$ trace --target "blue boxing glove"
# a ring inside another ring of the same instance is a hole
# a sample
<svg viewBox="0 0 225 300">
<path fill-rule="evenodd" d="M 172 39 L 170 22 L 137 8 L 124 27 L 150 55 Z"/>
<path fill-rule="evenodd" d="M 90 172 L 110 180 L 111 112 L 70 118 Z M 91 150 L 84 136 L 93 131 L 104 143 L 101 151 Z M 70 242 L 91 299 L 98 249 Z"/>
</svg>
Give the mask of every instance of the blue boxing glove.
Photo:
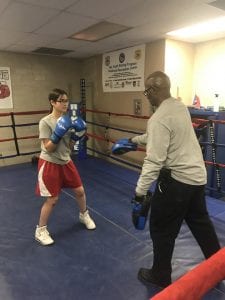
<svg viewBox="0 0 225 300">
<path fill-rule="evenodd" d="M 80 117 L 76 117 L 73 121 L 72 119 L 71 126 L 75 131 L 76 132 L 82 132 L 86 131 L 86 122 Z"/>
<path fill-rule="evenodd" d="M 71 140 L 73 140 L 75 142 L 79 141 L 84 142 L 85 142 L 89 139 L 88 138 L 85 133 L 86 133 L 86 131 L 82 132 L 84 131 L 80 132 L 71 132 Z"/>
<path fill-rule="evenodd" d="M 73 128 L 71 135 L 71 139 L 76 142 L 77 141 L 82 139 L 86 132 L 86 122 L 80 117 L 74 117 L 76 118 L 72 120 L 71 125 L 72 130 Z"/>
<path fill-rule="evenodd" d="M 147 221 L 149 211 L 151 203 L 152 198 L 152 194 L 149 190 L 147 194 L 148 195 L 138 196 L 136 195 L 132 201 L 133 205 L 132 214 L 132 220 L 135 228 L 139 230 L 143 230 Z"/>
<path fill-rule="evenodd" d="M 58 144 L 61 139 L 64 135 L 69 129 L 71 126 L 71 120 L 69 116 L 68 115 L 64 115 L 58 119 L 56 125 L 55 129 L 50 138 L 50 139 L 54 144 Z"/>
<path fill-rule="evenodd" d="M 132 142 L 130 139 L 126 138 L 122 139 L 120 139 L 116 141 L 112 148 L 112 154 L 116 155 L 120 155 L 126 153 L 126 152 L 135 151 L 137 150 L 137 144 Z"/>
</svg>

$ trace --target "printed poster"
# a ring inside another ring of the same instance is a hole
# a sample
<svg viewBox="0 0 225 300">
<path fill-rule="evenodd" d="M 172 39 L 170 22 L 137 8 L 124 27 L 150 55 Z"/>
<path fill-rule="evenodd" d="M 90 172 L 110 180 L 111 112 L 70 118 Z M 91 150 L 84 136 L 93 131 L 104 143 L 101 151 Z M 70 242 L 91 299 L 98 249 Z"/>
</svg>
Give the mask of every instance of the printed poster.
<svg viewBox="0 0 225 300">
<path fill-rule="evenodd" d="M 144 91 L 144 77 L 145 55 L 145 45 L 140 45 L 104 54 L 103 57 L 102 68 L 103 92 L 112 92 L 135 91 Z"/>
<path fill-rule="evenodd" d="M 9 109 L 13 108 L 12 93 L 11 85 L 10 68 L 6 67 L 0 67 L 0 109 Z"/>
</svg>

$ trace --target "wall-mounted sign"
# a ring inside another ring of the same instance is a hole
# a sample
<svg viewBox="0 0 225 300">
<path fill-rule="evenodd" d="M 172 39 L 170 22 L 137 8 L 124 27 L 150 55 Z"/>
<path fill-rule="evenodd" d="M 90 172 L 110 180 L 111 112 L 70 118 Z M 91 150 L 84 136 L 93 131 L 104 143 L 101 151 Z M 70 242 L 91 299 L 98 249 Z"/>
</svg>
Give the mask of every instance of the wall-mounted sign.
<svg viewBox="0 0 225 300">
<path fill-rule="evenodd" d="M 104 54 L 103 57 L 102 67 L 102 71 L 103 91 L 105 92 L 138 91 L 144 91 L 144 77 L 145 55 L 145 45 L 141 45 Z"/>
<path fill-rule="evenodd" d="M 0 67 L 0 109 L 4 109 L 13 108 L 12 93 L 11 85 L 10 68 L 6 67 Z"/>
</svg>

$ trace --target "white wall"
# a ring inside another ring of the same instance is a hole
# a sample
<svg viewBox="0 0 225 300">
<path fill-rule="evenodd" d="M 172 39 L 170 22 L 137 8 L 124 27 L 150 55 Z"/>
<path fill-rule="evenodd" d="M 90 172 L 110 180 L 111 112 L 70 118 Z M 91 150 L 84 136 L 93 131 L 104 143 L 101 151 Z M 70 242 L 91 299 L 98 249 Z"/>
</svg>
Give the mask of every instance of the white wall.
<svg viewBox="0 0 225 300">
<path fill-rule="evenodd" d="M 173 40 L 166 40 L 165 53 L 165 71 L 169 76 L 171 80 L 171 95 L 177 98 L 180 97 L 184 104 L 188 105 L 192 105 L 194 95 L 193 94 L 192 84 L 193 80 L 194 53 L 194 46 L 191 44 Z"/>
<path fill-rule="evenodd" d="M 172 85 L 171 91 L 173 96 L 177 97 L 178 95 L 186 105 L 192 105 L 194 96 L 196 94 L 200 97 L 201 105 L 205 107 L 214 105 L 215 93 L 219 93 L 220 105 L 225 107 L 225 86 L 224 82 L 225 74 L 225 39 L 220 39 L 197 44 L 184 43 L 179 41 L 170 40 L 166 40 L 165 55 L 165 72 L 170 76 Z"/>
<path fill-rule="evenodd" d="M 210 41 L 205 43 L 201 43 L 196 46 L 195 58 L 194 71 L 194 79 L 193 84 L 197 94 L 200 98 L 201 102 L 204 106 L 213 106 L 214 96 L 215 93 L 219 93 L 220 105 L 225 107 L 225 39 L 220 39 L 218 40 Z"/>
</svg>

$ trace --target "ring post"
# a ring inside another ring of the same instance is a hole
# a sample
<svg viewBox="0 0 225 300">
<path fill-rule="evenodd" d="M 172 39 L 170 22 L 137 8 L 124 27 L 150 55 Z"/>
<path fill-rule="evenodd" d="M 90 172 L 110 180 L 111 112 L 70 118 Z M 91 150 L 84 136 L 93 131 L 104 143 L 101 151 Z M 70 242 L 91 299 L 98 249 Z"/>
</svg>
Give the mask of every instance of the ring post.
<svg viewBox="0 0 225 300">
<path fill-rule="evenodd" d="M 81 79 L 80 82 L 80 90 L 81 102 L 79 103 L 79 107 L 78 112 L 79 114 L 86 123 L 86 90 L 85 79 Z M 86 139 L 84 139 L 79 141 L 78 152 L 78 158 L 79 160 L 86 159 L 87 157 L 87 143 Z"/>
</svg>

